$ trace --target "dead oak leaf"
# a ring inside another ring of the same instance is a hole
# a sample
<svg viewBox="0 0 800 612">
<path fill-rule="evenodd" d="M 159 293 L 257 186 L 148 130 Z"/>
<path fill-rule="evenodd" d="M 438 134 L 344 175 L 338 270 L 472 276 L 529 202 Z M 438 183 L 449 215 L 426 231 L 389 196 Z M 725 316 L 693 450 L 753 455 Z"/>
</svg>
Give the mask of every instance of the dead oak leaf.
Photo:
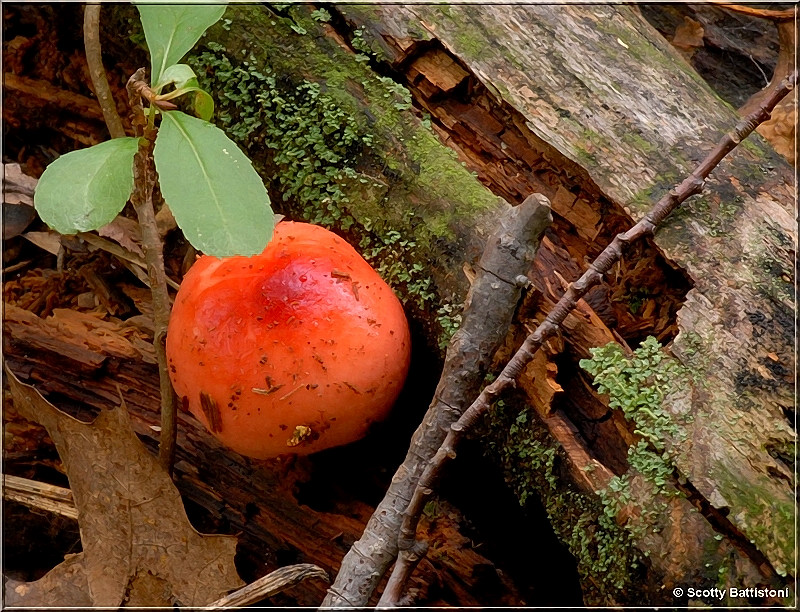
<svg viewBox="0 0 800 612">
<path fill-rule="evenodd" d="M 87 600 L 97 607 L 139 606 L 172 604 L 202 607 L 243 584 L 234 567 L 236 537 L 198 534 L 189 522 L 180 496 L 168 475 L 134 434 L 125 407 L 102 412 L 92 423 L 83 423 L 60 411 L 42 397 L 35 388 L 22 383 L 6 368 L 15 405 L 20 414 L 43 425 L 56 445 L 68 476 L 78 514 L 83 553 L 70 557 L 37 582 L 7 584 L 6 595 L 16 605 L 85 606 Z"/>
<path fill-rule="evenodd" d="M 83 559 L 83 553 L 67 555 L 64 561 L 39 580 L 29 583 L 8 579 L 5 585 L 5 605 L 11 607 L 44 607 L 57 605 L 85 608 L 91 607 L 93 603 L 89 596 L 85 569 Z"/>
</svg>

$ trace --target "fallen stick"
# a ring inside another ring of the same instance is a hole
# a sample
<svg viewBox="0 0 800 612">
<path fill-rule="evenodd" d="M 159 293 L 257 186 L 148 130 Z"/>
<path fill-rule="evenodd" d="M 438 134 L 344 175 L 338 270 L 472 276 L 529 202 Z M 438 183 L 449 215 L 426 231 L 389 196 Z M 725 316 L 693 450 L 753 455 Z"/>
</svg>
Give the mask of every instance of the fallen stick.
<svg viewBox="0 0 800 612">
<path fill-rule="evenodd" d="M 518 206 L 509 209 L 500 220 L 498 228 L 489 238 L 466 300 L 462 325 L 450 341 L 442 374 L 431 404 L 421 424 L 414 434 L 405 460 L 397 470 L 385 496 L 374 512 L 362 536 L 352 547 L 343 560 L 337 579 L 322 606 L 360 606 L 366 602 L 398 552 L 398 536 L 404 511 L 422 471 L 443 441 L 448 430 L 479 390 L 494 354 L 506 336 L 541 237 L 551 221 L 549 202 L 543 195 L 533 194 Z"/>
</svg>

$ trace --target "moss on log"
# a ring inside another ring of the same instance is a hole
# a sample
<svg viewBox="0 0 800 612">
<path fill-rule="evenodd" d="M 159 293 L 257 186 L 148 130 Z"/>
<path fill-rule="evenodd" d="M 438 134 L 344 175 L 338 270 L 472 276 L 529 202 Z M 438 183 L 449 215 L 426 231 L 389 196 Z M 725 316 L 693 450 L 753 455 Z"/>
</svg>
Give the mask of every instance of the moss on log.
<svg viewBox="0 0 800 612">
<path fill-rule="evenodd" d="M 246 150 L 270 185 L 274 208 L 293 217 L 336 228 L 348 237 L 402 297 L 405 305 L 441 349 L 458 326 L 458 316 L 468 285 L 461 266 L 481 253 L 481 238 L 506 204 L 480 184 L 448 148 L 441 144 L 431 129 L 412 112 L 407 89 L 369 68 L 365 57 L 340 44 L 325 23 L 314 19 L 309 8 L 295 5 L 282 14 L 260 5 L 231 5 L 224 20 L 208 32 L 190 61 L 218 102 L 217 121 Z"/>
</svg>

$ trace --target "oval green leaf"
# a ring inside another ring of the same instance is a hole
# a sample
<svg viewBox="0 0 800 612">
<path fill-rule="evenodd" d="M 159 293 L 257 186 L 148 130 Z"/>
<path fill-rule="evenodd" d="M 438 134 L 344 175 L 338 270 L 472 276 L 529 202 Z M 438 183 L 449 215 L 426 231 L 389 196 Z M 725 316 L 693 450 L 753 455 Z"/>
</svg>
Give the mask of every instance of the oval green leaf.
<svg viewBox="0 0 800 612">
<path fill-rule="evenodd" d="M 43 221 L 60 233 L 67 234 L 93 230 L 111 222 L 124 207 L 133 189 L 133 159 L 138 148 L 138 138 L 125 137 L 115 139 L 84 149 L 73 151 L 61 156 L 46 168 L 37 185 L 34 196 L 34 205 Z"/>
<path fill-rule="evenodd" d="M 203 4 L 137 4 L 151 58 L 151 83 L 160 83 L 163 74 L 168 67 L 176 63 L 195 45 L 206 29 L 218 21 L 224 13 L 226 8 L 224 4 L 209 5 Z"/>
<path fill-rule="evenodd" d="M 216 126 L 178 111 L 164 112 L 155 145 L 154 156 L 162 193 L 184 234 L 194 247 L 206 253 L 218 256 L 249 255 L 260 253 L 272 236 L 274 221 L 268 194 L 261 179 L 244 153 Z"/>
<path fill-rule="evenodd" d="M 190 66 L 183 64 L 172 64 L 165 69 L 161 76 L 160 80 L 153 88 L 157 90 L 171 83 L 174 83 L 176 90 L 186 86 L 199 86 L 196 75 Z"/>
</svg>

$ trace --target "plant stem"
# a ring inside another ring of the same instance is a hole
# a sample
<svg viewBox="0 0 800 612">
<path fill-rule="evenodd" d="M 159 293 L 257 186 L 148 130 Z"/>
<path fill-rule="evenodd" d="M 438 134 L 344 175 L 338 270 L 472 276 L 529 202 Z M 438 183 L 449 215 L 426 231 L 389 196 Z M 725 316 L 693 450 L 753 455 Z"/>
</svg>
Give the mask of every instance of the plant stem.
<svg viewBox="0 0 800 612">
<path fill-rule="evenodd" d="M 116 107 L 108 82 L 105 70 L 102 63 L 99 29 L 100 4 L 93 3 L 86 5 L 84 13 L 84 36 L 85 52 L 91 80 L 99 104 L 103 113 L 104 119 L 112 138 L 126 137 L 124 128 Z"/>
<path fill-rule="evenodd" d="M 153 299 L 155 329 L 153 343 L 158 363 L 161 395 L 161 429 L 158 459 L 167 472 L 171 474 L 174 458 L 177 433 L 177 407 L 175 395 L 168 373 L 166 350 L 166 336 L 171 307 L 163 258 L 163 248 L 156 223 L 153 202 L 153 193 L 157 178 L 153 158 L 153 149 L 157 130 L 147 123 L 142 108 L 141 95 L 144 72 L 141 68 L 128 81 L 128 90 L 134 117 L 134 126 L 137 136 L 141 136 L 139 148 L 134 158 L 134 190 L 131 196 L 131 201 L 137 214 L 142 233 L 142 240 Z"/>
</svg>

